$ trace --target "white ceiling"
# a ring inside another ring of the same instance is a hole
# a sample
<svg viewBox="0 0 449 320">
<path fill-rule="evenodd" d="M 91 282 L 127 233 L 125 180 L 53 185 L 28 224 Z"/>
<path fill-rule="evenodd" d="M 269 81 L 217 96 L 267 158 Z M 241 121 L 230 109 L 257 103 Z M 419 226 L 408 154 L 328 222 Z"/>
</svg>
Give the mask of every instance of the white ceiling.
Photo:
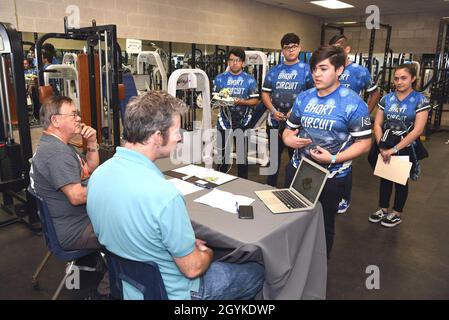
<svg viewBox="0 0 449 320">
<path fill-rule="evenodd" d="M 379 7 L 381 15 L 390 14 L 438 12 L 439 12 L 444 16 L 449 16 L 449 1 L 439 0 L 340 0 L 355 6 L 353 8 L 333 10 L 321 7 L 313 4 L 308 0 L 256 0 L 256 1 L 279 7 L 285 8 L 314 16 L 325 18 L 336 17 L 359 16 L 366 15 L 365 11 L 367 6 L 375 4 Z"/>
</svg>

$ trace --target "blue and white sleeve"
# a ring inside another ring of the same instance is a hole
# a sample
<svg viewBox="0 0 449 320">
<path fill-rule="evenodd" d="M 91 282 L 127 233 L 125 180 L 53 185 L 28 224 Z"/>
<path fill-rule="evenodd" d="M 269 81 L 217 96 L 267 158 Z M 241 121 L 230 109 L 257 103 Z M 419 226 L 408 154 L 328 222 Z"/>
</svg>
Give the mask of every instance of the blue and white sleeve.
<svg viewBox="0 0 449 320">
<path fill-rule="evenodd" d="M 419 103 L 416 107 L 416 111 L 414 112 L 418 113 L 424 111 L 425 111 L 431 108 L 430 102 L 429 101 L 426 97 L 422 95 Z"/>
<path fill-rule="evenodd" d="M 300 107 L 303 100 L 305 96 L 304 92 L 297 97 L 293 106 L 289 117 L 286 123 L 286 127 L 291 130 L 295 130 L 301 127 L 301 116 Z"/>
<path fill-rule="evenodd" d="M 365 102 L 362 100 L 358 103 L 357 107 L 352 110 L 351 111 L 348 116 L 348 130 L 351 135 L 355 140 L 360 139 L 364 139 L 371 138 L 372 129 L 368 108 Z"/>
<path fill-rule="evenodd" d="M 273 78 L 274 74 L 273 70 L 275 69 L 271 69 L 265 77 L 263 84 L 262 89 L 263 92 L 267 92 L 271 93 L 273 89 Z"/>
<path fill-rule="evenodd" d="M 378 103 L 378 105 L 377 105 L 380 110 L 384 111 L 385 109 L 387 96 L 383 96 Z"/>
<path fill-rule="evenodd" d="M 257 83 L 255 79 L 251 75 L 251 77 L 249 81 L 249 97 L 252 98 L 259 98 L 259 95 Z"/>
<path fill-rule="evenodd" d="M 213 82 L 213 88 L 212 92 L 214 93 L 218 93 L 222 88 L 221 83 L 221 77 L 217 76 L 217 78 L 216 76 Z"/>
<path fill-rule="evenodd" d="M 310 67 L 308 64 L 306 64 L 305 69 L 305 90 L 309 89 L 314 87 L 314 84 Z"/>
<path fill-rule="evenodd" d="M 369 73 L 368 69 L 365 68 L 365 84 L 364 88 L 367 90 L 365 91 L 369 93 L 377 89 L 377 85 L 374 83 L 370 73 Z"/>
</svg>

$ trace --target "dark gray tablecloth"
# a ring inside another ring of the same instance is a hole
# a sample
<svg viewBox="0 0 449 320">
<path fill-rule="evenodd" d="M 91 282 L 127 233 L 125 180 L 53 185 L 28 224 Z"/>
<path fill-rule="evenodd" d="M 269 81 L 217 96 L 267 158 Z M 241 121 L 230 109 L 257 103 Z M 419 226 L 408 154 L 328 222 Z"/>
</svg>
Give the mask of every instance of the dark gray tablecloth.
<svg viewBox="0 0 449 320">
<path fill-rule="evenodd" d="M 322 208 L 320 204 L 312 211 L 273 215 L 257 197 L 253 191 L 268 189 L 272 187 L 242 179 L 237 179 L 218 187 L 218 189 L 253 198 L 254 220 L 239 219 L 237 215 L 204 205 L 193 201 L 211 190 L 206 189 L 186 196 L 185 198 L 189 213 L 197 238 L 205 240 L 209 246 L 213 248 L 220 261 L 233 262 L 259 261 L 264 263 L 266 280 L 264 286 L 263 293 L 264 299 L 326 299 L 327 264 Z"/>
</svg>

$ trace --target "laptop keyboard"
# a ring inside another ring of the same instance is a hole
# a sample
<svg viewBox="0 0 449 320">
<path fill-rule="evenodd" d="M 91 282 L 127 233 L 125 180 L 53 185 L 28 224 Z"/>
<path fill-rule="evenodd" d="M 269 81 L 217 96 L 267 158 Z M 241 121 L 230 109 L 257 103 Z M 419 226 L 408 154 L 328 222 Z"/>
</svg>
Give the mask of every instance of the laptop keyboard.
<svg viewBox="0 0 449 320">
<path fill-rule="evenodd" d="M 304 208 L 306 205 L 301 202 L 295 197 L 292 194 L 289 190 L 281 190 L 277 191 L 272 192 L 287 208 L 291 209 L 300 208 Z"/>
</svg>

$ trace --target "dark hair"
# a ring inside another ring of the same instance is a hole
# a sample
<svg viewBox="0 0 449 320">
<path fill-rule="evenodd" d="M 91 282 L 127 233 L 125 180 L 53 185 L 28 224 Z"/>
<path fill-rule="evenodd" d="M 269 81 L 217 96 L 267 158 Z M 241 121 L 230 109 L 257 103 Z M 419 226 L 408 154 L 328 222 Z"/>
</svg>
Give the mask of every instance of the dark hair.
<svg viewBox="0 0 449 320">
<path fill-rule="evenodd" d="M 49 63 L 52 63 L 53 59 L 53 55 L 51 53 L 44 50 L 41 51 L 42 55 L 42 59 L 46 59 Z"/>
<path fill-rule="evenodd" d="M 40 109 L 39 116 L 40 114 L 40 121 L 43 126 L 43 129 L 47 129 L 50 125 L 52 116 L 60 113 L 60 110 L 63 104 L 66 103 L 72 104 L 73 102 L 74 101 L 70 98 L 65 96 L 51 96 L 45 100 Z"/>
<path fill-rule="evenodd" d="M 184 102 L 177 98 L 170 95 L 166 92 L 162 91 L 151 91 L 142 95 L 132 98 L 127 105 L 126 109 L 123 130 L 123 139 L 130 143 L 139 143 L 143 144 L 158 130 L 162 132 L 165 144 L 167 140 L 166 136 L 167 130 L 173 125 L 173 117 L 176 115 L 182 115 L 186 110 L 186 106 Z"/>
<path fill-rule="evenodd" d="M 243 61 L 245 61 L 246 56 L 244 50 L 243 50 L 239 48 L 233 48 L 228 52 L 227 59 L 229 59 L 231 54 L 232 54 L 238 57 Z"/>
<path fill-rule="evenodd" d="M 54 46 L 50 43 L 47 43 L 43 44 L 41 49 L 49 52 L 53 54 L 54 56 L 56 52 L 56 51 Z"/>
<path fill-rule="evenodd" d="M 330 63 L 334 66 L 335 70 L 345 65 L 346 59 L 345 52 L 341 47 L 333 46 L 322 46 L 314 51 L 310 60 L 310 67 L 312 71 L 316 69 L 316 65 L 320 62 L 324 60 L 329 59 Z"/>
<path fill-rule="evenodd" d="M 342 47 L 345 48 L 350 45 L 347 37 L 343 34 L 338 34 L 340 35 L 336 35 L 330 39 L 328 44 L 331 45 L 336 45 L 337 42 L 339 42 Z"/>
<path fill-rule="evenodd" d="M 281 48 L 285 46 L 283 45 L 293 44 L 300 44 L 300 39 L 297 34 L 291 33 L 286 33 L 282 38 L 280 44 L 281 42 Z"/>
<path fill-rule="evenodd" d="M 404 69 L 410 74 L 412 78 L 415 77 L 415 79 L 412 84 L 413 89 L 417 88 L 416 87 L 417 78 L 417 73 L 416 69 L 414 65 L 409 63 L 405 63 L 400 65 L 399 65 L 394 69 L 394 73 L 398 70 Z"/>
<path fill-rule="evenodd" d="M 56 53 L 56 51 L 54 47 L 51 43 L 44 43 L 41 49 L 42 58 L 44 59 L 45 58 L 51 64 Z"/>
</svg>

